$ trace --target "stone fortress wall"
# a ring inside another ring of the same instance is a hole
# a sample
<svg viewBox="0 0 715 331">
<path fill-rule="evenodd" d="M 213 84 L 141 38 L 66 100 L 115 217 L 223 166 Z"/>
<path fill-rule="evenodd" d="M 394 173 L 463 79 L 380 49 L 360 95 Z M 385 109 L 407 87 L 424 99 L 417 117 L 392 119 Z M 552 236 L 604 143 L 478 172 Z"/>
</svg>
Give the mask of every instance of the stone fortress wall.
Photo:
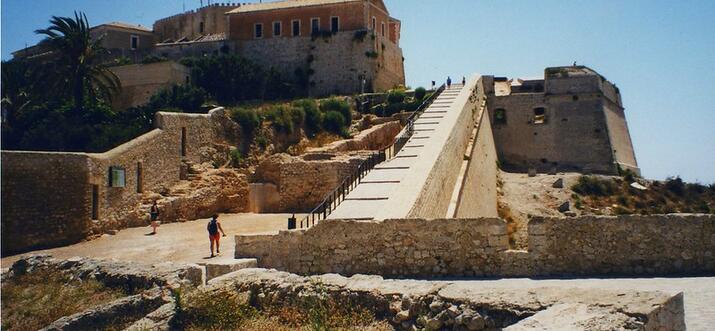
<svg viewBox="0 0 715 331">
<path fill-rule="evenodd" d="M 529 224 L 529 251 L 509 250 L 506 222 L 495 218 L 467 219 L 395 219 L 365 222 L 337 220 L 324 221 L 309 230 L 284 231 L 277 235 L 236 236 L 236 258 L 257 257 L 259 267 L 272 268 L 302 274 L 340 273 L 344 275 L 363 274 L 376 274 L 388 277 L 474 277 L 594 276 L 603 275 L 619 276 L 638 275 L 687 275 L 710 274 L 715 273 L 715 215 L 677 215 L 621 216 L 616 217 L 594 216 L 567 218 L 534 218 Z"/>
<path fill-rule="evenodd" d="M 23 151 L 2 151 L 2 253 L 7 254 L 38 248 L 69 244 L 110 229 L 117 229 L 145 224 L 146 215 L 138 215 L 135 207 L 141 200 L 143 191 L 162 191 L 181 180 L 182 161 L 200 162 L 200 148 L 223 139 L 221 135 L 226 118 L 222 107 L 205 114 L 157 113 L 155 121 L 157 128 L 133 140 L 104 153 L 27 152 Z M 124 169 L 125 179 L 124 187 L 110 187 L 110 166 Z"/>
<path fill-rule="evenodd" d="M 228 20 L 225 13 L 240 6 L 240 3 L 217 3 L 183 13 L 157 20 L 152 27 L 158 44 L 168 40 L 178 41 L 182 38 L 189 40 L 193 40 L 203 35 L 216 34 L 224 34 L 228 33 Z"/>
<path fill-rule="evenodd" d="M 310 95 L 351 94 L 362 89 L 362 76 L 366 81 L 366 90 L 371 86 L 373 90 L 386 90 L 405 83 L 401 49 L 387 39 L 377 35 L 375 43 L 368 34 L 363 41 L 355 38 L 355 31 L 341 31 L 325 37 L 298 36 L 300 37 L 243 40 L 236 44 L 236 53 L 268 67 L 272 66 L 281 71 L 285 77 L 294 78 L 296 69 L 301 69 L 306 73 L 310 68 L 314 73 L 310 78 Z M 393 68 L 397 57 L 400 61 L 399 68 Z M 378 54 L 377 59 L 367 55 L 373 52 Z M 380 49 L 382 44 L 386 45 L 384 49 Z"/>
<path fill-rule="evenodd" d="M 488 98 L 488 107 L 500 162 L 505 170 L 523 172 L 533 168 L 540 172 L 565 171 L 594 172 L 612 174 L 617 173 L 619 167 L 639 173 L 629 134 L 619 90 L 602 76 L 586 66 L 549 68 L 545 69 L 545 79 L 524 81 L 518 86 L 504 78 L 484 77 Z"/>
</svg>

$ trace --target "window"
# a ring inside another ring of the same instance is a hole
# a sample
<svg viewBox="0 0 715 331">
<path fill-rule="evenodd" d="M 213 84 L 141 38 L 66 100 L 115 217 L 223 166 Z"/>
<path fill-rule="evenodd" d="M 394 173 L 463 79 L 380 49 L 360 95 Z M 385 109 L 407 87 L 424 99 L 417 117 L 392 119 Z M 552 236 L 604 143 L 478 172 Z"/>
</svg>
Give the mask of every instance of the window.
<svg viewBox="0 0 715 331">
<path fill-rule="evenodd" d="M 187 135 L 187 131 L 185 127 L 182 127 L 181 130 L 181 138 L 180 142 L 181 148 L 181 157 L 186 156 L 186 145 Z"/>
<path fill-rule="evenodd" d="M 254 38 L 257 39 L 263 38 L 263 25 L 262 23 L 258 23 L 254 25 Z"/>
<path fill-rule="evenodd" d="M 333 32 L 334 33 L 339 31 L 339 17 L 331 17 L 331 32 Z"/>
<path fill-rule="evenodd" d="M 200 22 L 199 25 L 199 33 L 202 34 L 204 33 L 204 22 Z"/>
<path fill-rule="evenodd" d="M 386 32 L 385 24 L 383 21 L 381 24 L 381 34 L 384 38 L 386 34 Z"/>
<path fill-rule="evenodd" d="M 142 162 L 137 162 L 136 177 L 136 187 L 137 193 L 142 193 L 143 191 L 143 166 Z"/>
<path fill-rule="evenodd" d="M 311 21 L 311 33 L 314 34 L 320 32 L 320 19 L 318 18 L 312 18 Z"/>
<path fill-rule="evenodd" d="M 372 18 L 372 22 L 371 26 L 373 31 L 375 31 L 377 26 L 376 25 L 376 17 L 373 16 Z"/>
<path fill-rule="evenodd" d="M 300 20 L 293 20 L 292 23 L 292 36 L 300 36 Z"/>
<path fill-rule="evenodd" d="M 125 187 L 126 182 L 125 181 L 125 169 L 120 167 L 110 167 L 109 174 L 109 187 Z"/>
<path fill-rule="evenodd" d="M 139 38 L 137 35 L 131 35 L 130 38 L 130 48 L 131 50 L 135 50 L 138 48 Z"/>
<path fill-rule="evenodd" d="M 542 124 L 546 123 L 546 121 L 545 108 L 542 107 L 538 107 L 533 109 L 534 115 L 534 119 L 533 123 L 536 124 Z"/>
<path fill-rule="evenodd" d="M 92 185 L 92 212 L 91 210 L 92 214 L 91 213 L 92 220 L 97 220 L 99 217 L 99 186 L 97 185 Z"/>
<path fill-rule="evenodd" d="M 494 120 L 495 124 L 506 124 L 507 121 L 506 116 L 506 110 L 504 109 L 499 108 L 495 110 L 494 116 Z"/>
<path fill-rule="evenodd" d="M 273 36 L 281 36 L 282 32 L 282 25 L 280 21 L 275 21 L 277 22 L 273 22 Z"/>
</svg>

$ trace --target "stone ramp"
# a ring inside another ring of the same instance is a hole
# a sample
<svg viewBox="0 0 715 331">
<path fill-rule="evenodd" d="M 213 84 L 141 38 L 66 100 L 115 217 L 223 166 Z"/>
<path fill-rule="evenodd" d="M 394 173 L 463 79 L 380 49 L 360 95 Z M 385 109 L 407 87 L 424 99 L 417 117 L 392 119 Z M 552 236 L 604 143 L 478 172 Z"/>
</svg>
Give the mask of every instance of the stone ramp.
<svg viewBox="0 0 715 331">
<path fill-rule="evenodd" d="M 407 184 L 416 176 L 427 176 L 422 172 L 417 172 L 413 169 L 417 163 L 429 162 L 424 156 L 431 153 L 438 153 L 439 145 L 435 144 L 434 137 L 437 133 L 441 135 L 451 130 L 455 124 L 450 116 L 462 109 L 463 105 L 460 101 L 464 99 L 464 94 L 469 94 L 469 89 L 465 89 L 463 85 L 454 84 L 451 88 L 444 90 L 433 102 L 415 121 L 413 135 L 395 157 L 379 164 L 366 175 L 355 189 L 349 193 L 344 201 L 329 215 L 327 219 L 367 220 L 382 219 L 385 211 L 390 209 L 397 196 L 404 195 L 415 195 L 419 193 L 419 188 Z M 396 215 L 393 217 L 403 217 L 407 215 Z"/>
</svg>

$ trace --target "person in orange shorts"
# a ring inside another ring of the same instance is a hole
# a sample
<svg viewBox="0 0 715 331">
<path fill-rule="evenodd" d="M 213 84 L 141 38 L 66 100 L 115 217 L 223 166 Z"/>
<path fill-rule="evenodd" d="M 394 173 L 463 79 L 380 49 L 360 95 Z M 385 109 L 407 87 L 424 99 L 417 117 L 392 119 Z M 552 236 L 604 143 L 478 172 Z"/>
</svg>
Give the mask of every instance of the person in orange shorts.
<svg viewBox="0 0 715 331">
<path fill-rule="evenodd" d="M 224 238 L 226 235 L 218 219 L 218 215 L 214 214 L 211 219 L 207 226 L 207 229 L 209 233 L 211 256 L 212 257 L 220 254 L 220 243 L 221 233 Z M 214 255 L 214 242 L 216 247 L 216 255 Z"/>
</svg>

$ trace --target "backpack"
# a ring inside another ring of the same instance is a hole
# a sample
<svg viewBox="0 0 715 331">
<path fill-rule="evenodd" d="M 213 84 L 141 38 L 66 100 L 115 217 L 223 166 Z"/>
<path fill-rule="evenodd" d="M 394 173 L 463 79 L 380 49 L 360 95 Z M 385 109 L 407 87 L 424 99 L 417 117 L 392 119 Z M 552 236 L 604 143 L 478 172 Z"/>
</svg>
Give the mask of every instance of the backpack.
<svg viewBox="0 0 715 331">
<path fill-rule="evenodd" d="M 214 235 L 218 233 L 218 225 L 217 220 L 213 220 L 213 218 L 208 224 L 207 229 L 209 233 L 209 234 Z"/>
</svg>

